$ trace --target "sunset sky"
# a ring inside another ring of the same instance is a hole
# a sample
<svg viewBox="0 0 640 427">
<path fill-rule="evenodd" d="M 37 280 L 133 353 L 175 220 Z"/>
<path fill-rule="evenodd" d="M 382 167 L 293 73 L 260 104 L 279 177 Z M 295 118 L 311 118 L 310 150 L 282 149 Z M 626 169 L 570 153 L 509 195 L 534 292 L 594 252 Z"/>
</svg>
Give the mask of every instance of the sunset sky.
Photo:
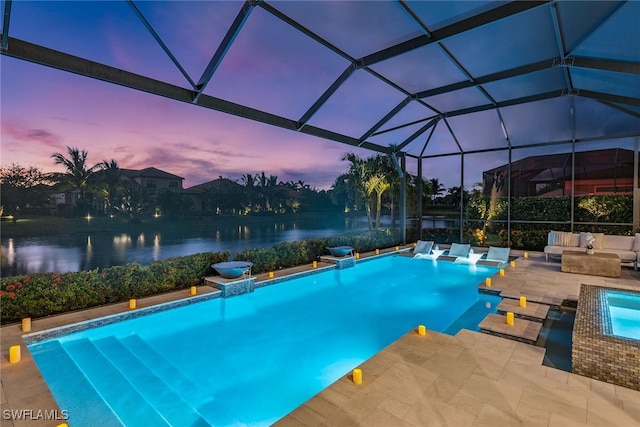
<svg viewBox="0 0 640 427">
<path fill-rule="evenodd" d="M 1 165 L 39 166 L 44 171 L 60 171 L 50 156 L 71 146 L 87 150 L 91 164 L 114 159 L 124 168 L 140 169 L 152 166 L 185 177 L 185 188 L 223 176 L 237 179 L 245 173 L 276 174 L 281 181 L 300 180 L 318 188 L 329 188 L 336 177 L 349 167 L 341 158 L 348 151 L 367 157 L 371 152 L 156 96 L 4 56 L 0 56 Z M 298 121 L 350 63 L 259 7 L 255 7 L 203 93 Z M 189 83 L 125 1 L 13 1 L 9 36 L 186 88 Z M 356 58 L 422 34 L 396 2 L 302 2 L 273 0 L 268 3 Z M 538 7 L 511 22 L 499 21 L 444 40 L 447 48 L 478 76 L 559 55 L 549 7 Z M 134 2 L 194 82 L 198 81 L 243 3 L 236 1 Z M 638 119 L 587 98 L 567 96 L 500 109 L 512 146 L 572 139 L 569 108 L 575 109 L 578 138 L 639 131 Z M 310 120 L 308 124 L 358 138 L 406 97 L 363 70 L 357 70 Z M 429 45 L 372 66 L 373 70 L 416 91 L 468 80 L 437 46 Z M 497 111 L 483 111 L 448 119 L 463 149 L 507 147 Z M 632 2 L 573 50 L 576 55 L 591 56 L 605 52 L 616 60 L 635 54 L 618 42 L 616 30 L 640 11 L 640 2 Z M 566 83 L 560 66 L 500 82 L 484 86 L 498 100 L 563 88 Z M 494 2 L 407 2 L 436 29 L 495 6 Z M 627 96 L 639 96 L 625 78 L 609 73 L 604 80 L 591 69 L 571 69 L 573 84 Z M 465 156 L 464 178 L 467 189 L 482 179 L 482 171 L 507 163 L 507 151 Z M 462 109 L 488 102 L 476 87 L 424 99 L 442 111 Z M 460 185 L 460 157 L 442 157 L 424 161 L 425 178 L 438 178 L 447 187 Z M 562 17 L 576 19 L 566 40 L 578 40 L 589 30 L 590 14 L 566 1 L 559 8 Z M 384 126 L 392 127 L 433 116 L 433 111 L 414 101 Z M 444 125 L 439 124 L 429 145 L 429 153 L 457 152 L 457 145 Z M 382 146 L 403 141 L 425 123 L 418 124 L 369 139 Z M 484 46 L 483 37 L 502 38 L 506 33 L 510 42 Z M 580 151 L 612 146 L 610 142 L 580 144 Z M 514 150 L 513 160 L 541 152 L 534 150 Z M 600 2 L 596 13 L 607 14 L 612 3 Z M 545 148 L 545 153 L 570 151 L 566 146 Z M 632 147 L 632 139 L 614 141 L 615 146 Z M 416 173 L 416 162 L 408 161 L 408 171 Z M 414 151 L 427 139 L 424 134 Z"/>
<path fill-rule="evenodd" d="M 340 158 L 348 150 L 366 156 L 369 152 L 144 93 L 3 56 L 1 60 L 2 164 L 36 165 L 46 171 L 60 170 L 49 157 L 55 152 L 65 152 L 68 145 L 88 150 L 91 164 L 114 158 L 124 168 L 142 168 L 153 166 L 184 177 L 184 186 L 188 187 L 222 176 L 237 178 L 242 174 L 262 171 L 279 176 L 280 181 L 303 180 L 314 187 L 328 188 L 336 177 L 348 167 Z M 142 74 L 187 87 L 184 81 L 125 2 L 61 2 L 54 8 L 50 3 L 14 2 L 11 22 L 12 36 Z M 342 70 L 344 61 L 335 61 L 331 71 L 327 71 L 328 64 L 301 72 L 297 62 L 279 63 L 283 52 L 270 52 L 268 46 L 257 45 L 242 54 L 233 49 L 207 89 L 217 96 L 272 111 L 278 114 L 301 115 Z M 187 7 L 180 4 L 149 12 L 160 32 L 170 26 L 176 14 L 187 20 L 211 18 L 219 26 L 181 28 L 175 39 L 167 40 L 194 80 L 198 79 L 239 8 L 240 2 L 217 3 L 215 8 L 204 2 L 196 2 Z M 274 69 L 281 74 L 279 86 L 256 84 L 253 66 Z M 304 80 L 308 73 L 324 74 L 312 89 Z M 284 93 L 303 96 L 302 100 L 285 99 Z M 254 37 L 253 26 L 247 26 L 246 37 Z M 179 43 L 189 44 L 189 51 L 180 50 Z M 250 19 L 265 19 L 260 14 L 253 13 Z M 277 35 L 276 42 L 281 43 L 286 34 Z M 238 38 L 238 49 L 247 43 Z M 142 10 L 151 4 L 139 2 Z M 223 86 L 216 81 L 228 77 Z M 289 78 L 295 72 L 297 80 Z"/>
</svg>

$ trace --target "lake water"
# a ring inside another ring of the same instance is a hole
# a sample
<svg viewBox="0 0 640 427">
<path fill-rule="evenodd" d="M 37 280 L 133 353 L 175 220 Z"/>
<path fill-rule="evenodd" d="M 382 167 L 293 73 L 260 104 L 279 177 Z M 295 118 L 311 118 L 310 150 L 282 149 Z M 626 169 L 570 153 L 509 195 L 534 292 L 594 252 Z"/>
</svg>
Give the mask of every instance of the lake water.
<svg viewBox="0 0 640 427">
<path fill-rule="evenodd" d="M 113 232 L 61 234 L 12 239 L 2 238 L 1 243 L 2 259 L 1 276 L 47 272 L 59 272 L 78 271 L 136 262 L 144 265 L 157 260 L 203 252 L 218 252 L 231 251 L 231 258 L 237 252 L 250 248 L 271 247 L 278 242 L 304 240 L 304 239 L 336 236 L 349 232 L 367 230 L 366 218 L 347 218 L 338 216 L 315 220 L 311 219 L 265 222 L 260 224 L 239 226 L 212 226 L 206 233 L 180 232 L 175 230 L 169 231 L 159 225 L 157 230 L 135 233 L 111 233 Z M 423 227 L 448 227 L 447 221 L 439 218 L 423 219 Z M 382 217 L 382 225 L 388 227 L 390 222 L 388 217 Z"/>
</svg>

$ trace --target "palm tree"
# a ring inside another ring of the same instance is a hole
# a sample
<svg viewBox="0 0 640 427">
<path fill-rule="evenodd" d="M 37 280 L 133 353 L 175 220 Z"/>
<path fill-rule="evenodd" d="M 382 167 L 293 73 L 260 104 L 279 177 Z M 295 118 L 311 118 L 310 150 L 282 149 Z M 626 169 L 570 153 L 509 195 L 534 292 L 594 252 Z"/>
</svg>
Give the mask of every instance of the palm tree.
<svg viewBox="0 0 640 427">
<path fill-rule="evenodd" d="M 84 201 L 87 190 L 89 186 L 89 181 L 95 172 L 102 169 L 102 162 L 89 167 L 87 165 L 87 160 L 88 154 L 86 150 L 80 150 L 76 147 L 67 147 L 68 158 L 60 153 L 55 153 L 51 156 L 54 160 L 55 164 L 62 164 L 66 169 L 64 177 L 70 185 L 79 190 L 80 194 L 80 198 Z"/>
<path fill-rule="evenodd" d="M 116 160 L 112 159 L 111 161 L 104 160 L 100 165 L 102 170 L 101 189 L 105 204 L 105 212 L 109 212 L 116 203 L 116 198 L 118 195 L 122 188 L 121 177 L 121 170 Z"/>
<path fill-rule="evenodd" d="M 346 153 L 341 160 L 350 162 L 349 170 L 346 175 L 347 177 L 345 183 L 350 193 L 353 194 L 357 204 L 360 201 L 364 203 L 365 208 L 367 215 L 368 226 L 371 231 L 373 228 L 371 210 L 370 195 L 373 190 L 371 183 L 367 184 L 371 176 L 369 168 L 371 164 L 362 159 L 354 153 Z"/>
<path fill-rule="evenodd" d="M 255 190 L 255 185 L 258 177 L 248 173 L 241 176 L 240 181 L 243 186 L 244 186 L 248 201 L 248 207 L 245 207 L 245 212 L 248 208 L 248 212 L 249 211 L 253 210 L 253 205 L 252 200 L 253 194 Z"/>
<path fill-rule="evenodd" d="M 439 178 L 433 178 L 429 180 L 429 181 L 431 189 L 432 200 L 432 204 L 435 205 L 435 200 L 441 195 L 445 192 L 445 188 L 443 184 L 439 182 Z"/>
</svg>

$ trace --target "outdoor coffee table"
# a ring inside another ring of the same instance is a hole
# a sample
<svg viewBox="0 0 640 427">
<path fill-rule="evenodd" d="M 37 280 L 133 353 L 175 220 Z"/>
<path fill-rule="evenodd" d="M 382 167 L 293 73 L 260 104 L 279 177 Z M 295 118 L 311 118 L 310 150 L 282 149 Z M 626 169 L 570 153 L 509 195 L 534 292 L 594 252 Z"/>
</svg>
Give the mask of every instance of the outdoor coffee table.
<svg viewBox="0 0 640 427">
<path fill-rule="evenodd" d="M 562 254 L 561 267 L 561 272 L 575 273 L 611 277 L 621 277 L 621 261 L 619 256 L 615 254 L 597 252 L 591 255 L 581 251 L 569 251 L 565 250 Z"/>
</svg>

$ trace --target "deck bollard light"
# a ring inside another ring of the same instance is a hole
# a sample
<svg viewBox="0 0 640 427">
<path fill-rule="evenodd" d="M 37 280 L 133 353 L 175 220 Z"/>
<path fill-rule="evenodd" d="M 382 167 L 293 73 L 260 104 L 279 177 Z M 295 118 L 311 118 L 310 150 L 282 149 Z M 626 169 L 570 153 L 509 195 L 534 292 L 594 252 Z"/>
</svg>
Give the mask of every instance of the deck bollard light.
<svg viewBox="0 0 640 427">
<path fill-rule="evenodd" d="M 274 272 L 269 272 L 268 274 L 268 278 L 274 278 Z"/>
<path fill-rule="evenodd" d="M 129 302 L 129 309 L 135 309 L 137 308 L 137 304 L 136 299 L 130 299 Z"/>
<path fill-rule="evenodd" d="M 524 258 L 529 258 L 529 252 L 525 251 L 524 254 Z"/>
<path fill-rule="evenodd" d="M 514 313 L 512 312 L 507 312 L 506 317 L 506 321 L 507 325 L 512 326 L 514 325 Z"/>
<path fill-rule="evenodd" d="M 519 306 L 525 308 L 526 308 L 526 298 L 525 296 L 521 296 L 519 302 Z"/>
<path fill-rule="evenodd" d="M 16 363 L 20 361 L 21 359 L 21 349 L 20 345 L 14 345 L 9 348 L 9 362 L 12 363 Z"/>
<path fill-rule="evenodd" d="M 378 249 L 376 249 L 375 252 L 376 255 L 379 255 L 380 254 L 380 250 Z"/>
<path fill-rule="evenodd" d="M 197 287 L 195 286 L 191 286 L 190 289 L 190 295 L 193 296 L 197 295 Z"/>
<path fill-rule="evenodd" d="M 68 427 L 68 424 L 65 422 L 62 423 L 57 425 L 56 427 Z"/>
<path fill-rule="evenodd" d="M 418 334 L 422 336 L 425 336 L 426 334 L 426 327 L 423 325 L 419 325 L 418 328 Z"/>
<path fill-rule="evenodd" d="M 398 251 L 399 250 L 399 246 L 395 246 L 395 250 Z"/>
<path fill-rule="evenodd" d="M 414 249 L 416 247 L 417 245 L 417 244 L 415 241 L 413 244 Z"/>
<path fill-rule="evenodd" d="M 492 278 L 488 277 L 485 279 L 485 283 L 486 287 L 491 287 L 491 279 Z"/>
<path fill-rule="evenodd" d="M 511 267 L 516 267 L 516 263 L 515 261 L 511 261 L 510 263 Z"/>
<path fill-rule="evenodd" d="M 31 318 L 25 318 L 23 319 L 22 320 L 22 331 L 25 332 L 30 332 L 31 330 Z"/>
<path fill-rule="evenodd" d="M 505 271 L 504 269 L 500 269 L 500 276 L 505 276 Z"/>
<path fill-rule="evenodd" d="M 361 384 L 362 382 L 362 370 L 358 368 L 357 368 L 353 370 L 353 382 L 356 384 Z"/>
<path fill-rule="evenodd" d="M 312 264 L 312 268 L 317 268 L 317 261 L 313 261 Z"/>
<path fill-rule="evenodd" d="M 356 260 L 360 259 L 360 253 L 358 252 L 355 253 L 355 258 Z"/>
</svg>

